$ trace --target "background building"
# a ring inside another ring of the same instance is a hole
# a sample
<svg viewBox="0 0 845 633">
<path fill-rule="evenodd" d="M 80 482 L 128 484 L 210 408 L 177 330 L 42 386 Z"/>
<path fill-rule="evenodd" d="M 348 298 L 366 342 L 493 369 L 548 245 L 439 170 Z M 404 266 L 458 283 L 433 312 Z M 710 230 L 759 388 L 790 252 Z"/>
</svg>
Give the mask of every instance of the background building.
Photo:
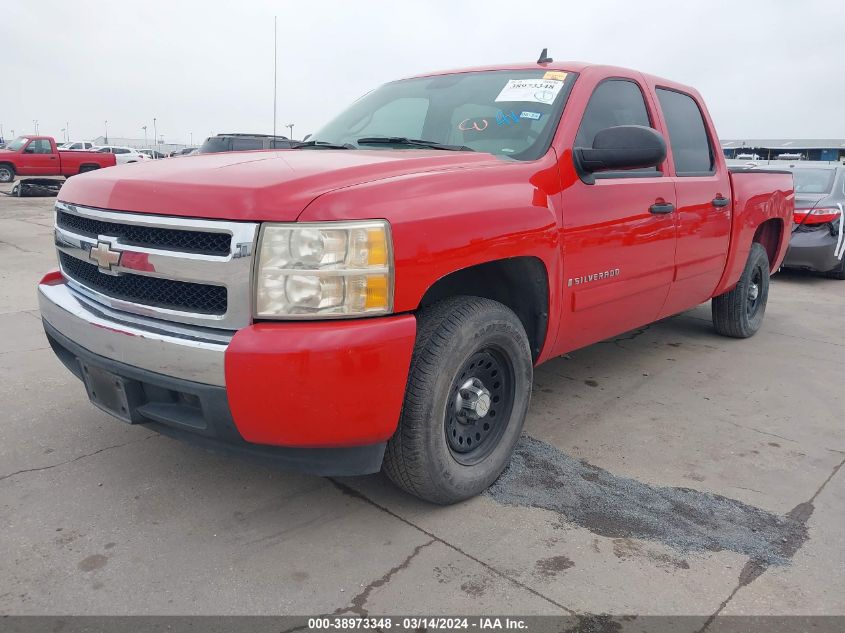
<svg viewBox="0 0 845 633">
<path fill-rule="evenodd" d="M 727 158 L 735 158 L 740 154 L 756 154 L 762 160 L 770 160 L 775 159 L 782 154 L 800 154 L 803 160 L 824 161 L 834 161 L 841 162 L 845 157 L 845 139 L 730 139 L 721 141 L 723 152 Z"/>
</svg>

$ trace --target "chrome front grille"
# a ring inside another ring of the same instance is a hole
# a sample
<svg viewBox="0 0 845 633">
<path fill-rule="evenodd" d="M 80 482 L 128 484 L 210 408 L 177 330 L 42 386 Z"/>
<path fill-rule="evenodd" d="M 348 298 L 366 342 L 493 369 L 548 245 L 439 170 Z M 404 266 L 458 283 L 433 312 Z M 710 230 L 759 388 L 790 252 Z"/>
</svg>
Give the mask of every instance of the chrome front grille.
<svg viewBox="0 0 845 633">
<path fill-rule="evenodd" d="M 139 302 L 147 305 L 167 308 L 188 310 L 203 314 L 224 315 L 227 308 L 227 289 L 222 286 L 179 281 L 129 273 L 118 275 L 100 273 L 96 264 L 88 263 L 60 251 L 59 256 L 60 265 L 72 279 L 96 291 L 115 298 Z"/>
<path fill-rule="evenodd" d="M 58 202 L 56 206 L 55 238 L 60 267 L 71 289 L 86 298 L 118 311 L 188 324 L 233 330 L 246 326 L 251 322 L 251 270 L 258 224 L 252 223 L 191 219 L 100 210 Z"/>
<path fill-rule="evenodd" d="M 126 245 L 147 247 L 213 255 L 225 256 L 229 254 L 231 246 L 231 234 L 181 230 L 108 222 L 69 213 L 65 211 L 57 211 L 56 222 L 57 226 L 77 234 L 95 238 L 102 234 L 118 238 Z"/>
</svg>

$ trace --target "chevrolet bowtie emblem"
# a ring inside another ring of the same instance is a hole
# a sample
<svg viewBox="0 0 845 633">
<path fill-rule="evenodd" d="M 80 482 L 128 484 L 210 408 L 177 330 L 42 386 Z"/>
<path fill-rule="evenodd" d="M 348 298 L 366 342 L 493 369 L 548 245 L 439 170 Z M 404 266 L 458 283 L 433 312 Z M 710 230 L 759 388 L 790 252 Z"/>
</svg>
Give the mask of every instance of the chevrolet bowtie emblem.
<svg viewBox="0 0 845 633">
<path fill-rule="evenodd" d="M 108 242 L 99 241 L 96 246 L 92 246 L 89 253 L 89 257 L 92 261 L 96 262 L 99 268 L 104 271 L 111 271 L 113 266 L 117 266 L 120 262 L 123 251 L 113 250 Z"/>
</svg>

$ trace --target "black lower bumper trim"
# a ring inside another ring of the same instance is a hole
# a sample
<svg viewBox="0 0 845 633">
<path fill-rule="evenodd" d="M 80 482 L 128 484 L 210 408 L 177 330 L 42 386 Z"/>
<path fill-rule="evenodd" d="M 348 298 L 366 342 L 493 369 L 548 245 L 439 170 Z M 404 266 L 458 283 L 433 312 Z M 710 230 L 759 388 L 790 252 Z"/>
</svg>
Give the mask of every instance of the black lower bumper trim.
<svg viewBox="0 0 845 633">
<path fill-rule="evenodd" d="M 78 378 L 82 379 L 81 362 L 101 368 L 123 379 L 131 385 L 135 394 L 132 403 L 131 419 L 162 434 L 220 453 L 248 458 L 249 460 L 297 472 L 322 476 L 345 476 L 369 474 L 380 471 L 386 443 L 352 447 L 326 448 L 304 448 L 282 447 L 254 444 L 245 441 L 238 431 L 231 414 L 225 388 L 189 381 L 152 372 L 94 354 L 70 340 L 45 321 L 43 323 L 49 343 L 60 360 Z"/>
<path fill-rule="evenodd" d="M 842 260 L 836 257 L 835 252 L 838 242 L 837 237 L 833 236 L 827 228 L 822 228 L 817 230 L 804 232 L 794 232 L 791 237 L 789 248 L 782 264 L 785 268 L 795 268 L 823 272 L 828 272 L 838 267 Z"/>
</svg>

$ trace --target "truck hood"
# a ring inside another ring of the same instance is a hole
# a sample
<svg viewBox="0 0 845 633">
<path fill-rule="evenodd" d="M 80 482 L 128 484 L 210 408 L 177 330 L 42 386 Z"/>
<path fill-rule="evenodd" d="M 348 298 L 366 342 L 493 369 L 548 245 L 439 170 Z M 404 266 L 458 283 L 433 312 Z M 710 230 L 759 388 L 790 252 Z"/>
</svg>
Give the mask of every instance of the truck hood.
<svg viewBox="0 0 845 633">
<path fill-rule="evenodd" d="M 256 221 L 294 221 L 312 200 L 327 192 L 372 181 L 422 172 L 458 169 L 501 164 L 500 160 L 489 154 L 430 150 L 272 150 L 267 151 L 212 154 L 151 161 L 108 168 L 70 178 L 60 191 L 59 200 L 74 204 L 114 210 L 218 219 Z"/>
</svg>

